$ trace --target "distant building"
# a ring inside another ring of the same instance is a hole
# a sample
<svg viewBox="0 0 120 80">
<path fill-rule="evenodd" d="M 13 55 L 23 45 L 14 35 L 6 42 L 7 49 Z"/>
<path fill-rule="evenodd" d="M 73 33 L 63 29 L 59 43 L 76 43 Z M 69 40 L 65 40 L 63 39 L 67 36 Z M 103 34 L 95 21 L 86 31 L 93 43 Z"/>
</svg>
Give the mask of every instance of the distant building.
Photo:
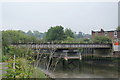
<svg viewBox="0 0 120 80">
<path fill-rule="evenodd" d="M 91 37 L 91 35 L 89 34 L 83 34 L 83 38 L 90 39 Z"/>
<path fill-rule="evenodd" d="M 81 32 L 78 33 L 78 38 L 83 38 L 83 33 Z"/>
<path fill-rule="evenodd" d="M 77 32 L 79 33 L 74 32 L 75 36 L 75 38 L 83 38 L 90 39 L 91 37 L 91 35 L 90 34 L 86 34 L 82 32 Z"/>
<path fill-rule="evenodd" d="M 102 29 L 99 31 L 92 31 L 92 39 L 94 39 L 96 35 L 97 36 L 107 36 L 113 40 L 116 39 L 120 39 L 120 30 L 115 30 L 109 31 L 105 31 Z"/>
<path fill-rule="evenodd" d="M 115 30 L 109 31 L 105 31 L 102 29 L 99 31 L 92 31 L 92 39 L 96 38 L 94 37 L 97 36 L 107 36 L 112 39 L 113 43 L 113 50 L 115 54 L 119 54 L 120 56 L 120 42 L 119 44 L 120 38 L 120 30 Z"/>
</svg>

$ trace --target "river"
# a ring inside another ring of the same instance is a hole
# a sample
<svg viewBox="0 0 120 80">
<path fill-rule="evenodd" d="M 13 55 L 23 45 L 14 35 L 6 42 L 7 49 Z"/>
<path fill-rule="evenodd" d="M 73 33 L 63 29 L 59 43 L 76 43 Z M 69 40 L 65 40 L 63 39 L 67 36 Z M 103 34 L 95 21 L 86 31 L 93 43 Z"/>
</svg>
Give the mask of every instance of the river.
<svg viewBox="0 0 120 80">
<path fill-rule="evenodd" d="M 62 61 L 60 61 L 57 65 L 55 69 L 55 71 L 51 71 L 55 68 L 54 67 L 50 70 L 48 71 L 46 70 L 44 64 L 40 64 L 39 68 L 40 68 L 45 72 L 50 73 L 48 74 L 54 78 L 118 78 L 120 77 L 120 73 L 118 68 L 119 66 L 118 62 L 117 65 L 113 65 L 114 63 L 109 61 L 105 62 L 104 60 L 104 62 L 98 61 L 82 61 L 80 62 L 76 60 L 67 65 L 67 68 L 66 68 L 62 65 Z"/>
</svg>

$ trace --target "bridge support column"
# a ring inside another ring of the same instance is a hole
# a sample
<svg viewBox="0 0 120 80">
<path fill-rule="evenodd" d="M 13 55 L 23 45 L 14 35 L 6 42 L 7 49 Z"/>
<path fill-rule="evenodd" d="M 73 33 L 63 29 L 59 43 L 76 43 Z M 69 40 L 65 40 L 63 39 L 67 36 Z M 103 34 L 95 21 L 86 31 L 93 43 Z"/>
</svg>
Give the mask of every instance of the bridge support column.
<svg viewBox="0 0 120 80">
<path fill-rule="evenodd" d="M 63 70 L 67 70 L 68 64 L 68 60 L 63 59 Z"/>
<path fill-rule="evenodd" d="M 83 61 L 79 60 L 79 72 L 81 72 L 82 68 L 82 62 Z"/>
<path fill-rule="evenodd" d="M 93 58 L 95 51 L 95 49 L 92 49 L 92 58 Z"/>
</svg>

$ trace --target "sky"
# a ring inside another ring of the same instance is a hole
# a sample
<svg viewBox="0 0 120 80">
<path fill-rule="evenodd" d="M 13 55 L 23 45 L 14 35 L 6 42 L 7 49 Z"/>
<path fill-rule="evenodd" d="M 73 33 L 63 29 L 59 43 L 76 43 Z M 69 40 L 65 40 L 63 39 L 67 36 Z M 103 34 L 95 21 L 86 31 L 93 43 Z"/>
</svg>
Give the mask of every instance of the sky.
<svg viewBox="0 0 120 80">
<path fill-rule="evenodd" d="M 118 25 L 118 3 L 116 2 L 4 2 L 0 4 L 0 23 L 2 27 L 0 29 L 5 30 L 21 30 L 25 31 L 32 30 L 37 30 L 41 32 L 45 32 L 51 27 L 59 25 L 63 26 L 65 28 L 69 28 L 73 30 L 75 32 L 82 32 L 90 34 L 91 32 L 91 30 L 100 30 L 101 28 L 105 30 L 115 30 Z"/>
</svg>

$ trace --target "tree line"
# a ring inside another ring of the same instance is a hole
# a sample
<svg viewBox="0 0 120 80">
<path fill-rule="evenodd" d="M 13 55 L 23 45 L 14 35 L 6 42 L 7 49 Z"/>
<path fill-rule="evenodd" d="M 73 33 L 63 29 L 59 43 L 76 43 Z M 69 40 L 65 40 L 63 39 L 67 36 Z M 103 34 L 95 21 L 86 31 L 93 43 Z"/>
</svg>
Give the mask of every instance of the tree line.
<svg viewBox="0 0 120 80">
<path fill-rule="evenodd" d="M 84 33 L 80 32 L 78 34 L 74 32 L 71 29 L 67 28 L 65 30 L 63 26 L 55 26 L 50 28 L 49 28 L 47 32 L 42 33 L 38 31 L 30 31 L 30 30 L 27 32 L 25 32 L 21 30 L 10 30 L 2 31 L 2 45 L 5 46 L 9 45 L 13 43 L 44 43 L 48 42 L 59 43 L 111 43 L 111 39 L 109 37 L 105 36 L 96 36 L 94 40 L 93 38 L 92 40 L 91 35 L 87 34 L 82 34 Z M 117 30 L 120 30 L 120 26 L 119 27 L 118 25 Z"/>
<path fill-rule="evenodd" d="M 70 29 L 66 28 L 64 31 L 64 27 L 60 26 L 54 26 L 56 27 L 51 27 L 50 30 L 49 28 L 47 32 L 42 33 L 38 31 L 33 31 L 29 30 L 28 32 L 25 32 L 21 30 L 10 30 L 2 31 L 2 40 L 3 46 L 6 46 L 12 43 L 35 43 L 50 42 L 55 42 L 68 41 L 72 41 L 76 39 L 78 39 L 75 41 L 81 40 L 79 41 L 83 41 L 83 39 L 80 40 L 80 38 L 85 38 L 82 36 L 87 36 L 84 34 L 85 35 L 75 33 Z M 90 39 L 91 35 L 86 34 L 89 36 Z"/>
<path fill-rule="evenodd" d="M 48 31 L 43 33 L 38 31 L 33 31 L 29 30 L 28 32 L 25 32 L 21 30 L 11 30 L 1 31 L 2 33 L 2 42 L 3 46 L 6 46 L 12 43 L 29 43 L 40 42 L 38 43 L 45 42 L 73 42 L 71 41 L 76 42 L 98 42 L 102 43 L 102 42 L 102 41 L 107 40 L 104 42 L 103 43 L 106 43 L 106 42 L 109 38 L 104 36 L 103 37 L 101 36 L 95 38 L 95 40 L 93 40 L 91 39 L 91 35 L 89 34 L 85 34 L 81 32 L 78 33 L 78 34 L 74 32 L 71 29 L 67 28 L 65 30 L 63 26 L 53 26 L 55 27 L 50 27 L 52 28 L 48 29 Z M 120 30 L 120 26 L 119 25 L 116 29 L 116 30 Z"/>
</svg>

